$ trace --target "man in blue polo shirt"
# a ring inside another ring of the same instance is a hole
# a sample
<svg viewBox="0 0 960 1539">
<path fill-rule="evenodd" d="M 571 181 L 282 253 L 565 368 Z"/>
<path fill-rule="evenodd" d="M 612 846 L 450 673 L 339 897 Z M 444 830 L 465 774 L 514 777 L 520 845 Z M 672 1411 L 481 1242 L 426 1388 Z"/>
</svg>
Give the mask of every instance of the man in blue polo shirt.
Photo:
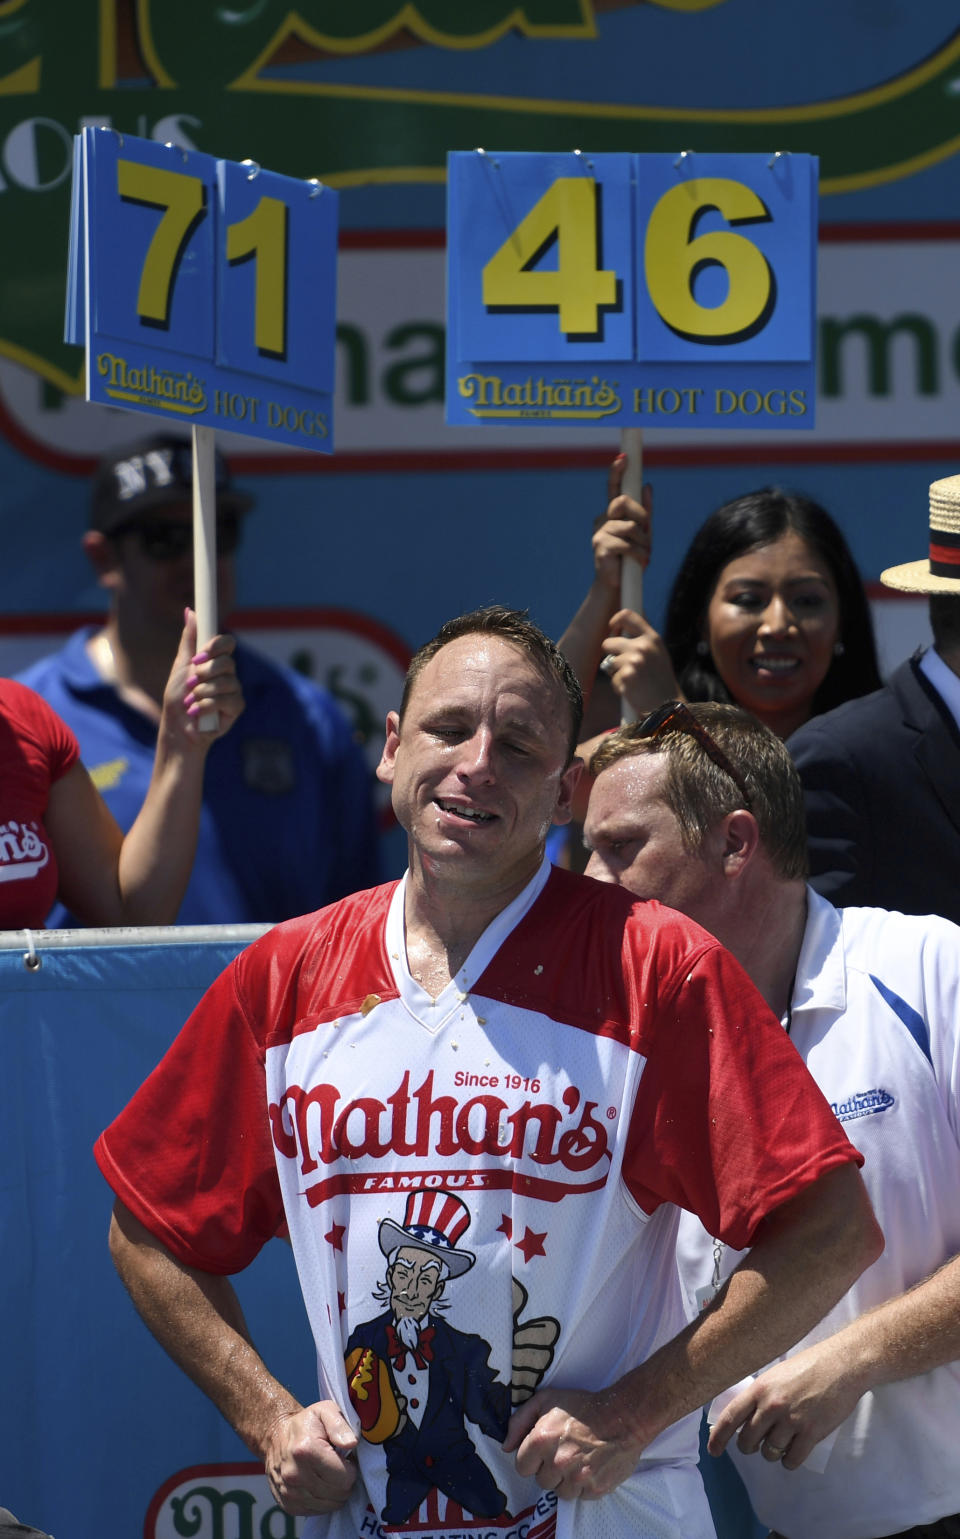
<svg viewBox="0 0 960 1539">
<path fill-rule="evenodd" d="M 316 909 L 348 893 L 374 884 L 380 876 L 371 775 L 346 717 L 326 690 L 240 643 L 235 662 L 247 705 L 238 727 L 210 749 L 194 871 L 178 919 L 182 924 L 274 922 Z M 123 830 L 129 828 L 143 802 L 152 768 L 162 692 L 182 626 L 184 606 L 192 603 L 191 450 L 188 441 L 160 434 L 102 460 L 93 487 L 91 521 L 83 546 L 111 603 L 105 622 L 76 631 L 61 650 L 28 668 L 19 678 L 44 697 L 77 734 L 83 760 Z M 233 601 L 233 557 L 250 501 L 231 485 L 224 461 L 217 456 L 217 531 L 219 608 L 228 615 Z M 54 927 L 76 923 L 59 905 L 47 920 Z"/>
</svg>

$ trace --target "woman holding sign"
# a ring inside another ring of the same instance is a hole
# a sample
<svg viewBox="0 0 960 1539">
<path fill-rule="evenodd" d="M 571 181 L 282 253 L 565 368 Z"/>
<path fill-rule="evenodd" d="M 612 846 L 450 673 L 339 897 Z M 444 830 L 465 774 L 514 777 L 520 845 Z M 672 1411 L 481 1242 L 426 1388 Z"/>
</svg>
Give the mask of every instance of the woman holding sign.
<svg viewBox="0 0 960 1539">
<path fill-rule="evenodd" d="M 595 580 L 560 645 L 584 680 L 592 676 L 598 661 L 617 691 L 641 717 L 668 699 L 711 700 L 738 704 L 751 712 L 784 739 L 812 716 L 880 687 L 867 597 L 848 546 L 833 519 L 812 500 L 769 488 L 747 494 L 717 509 L 695 535 L 671 588 L 663 637 L 643 617 L 619 604 L 620 563 L 625 557 L 646 564 L 650 549 L 650 508 L 620 493 L 624 462 L 621 455 L 610 470 L 610 503 L 593 536 Z"/>
<path fill-rule="evenodd" d="M 233 661 L 233 638 L 218 635 L 198 653 L 195 615 L 188 609 L 179 649 L 165 688 L 151 783 L 138 817 L 124 836 L 81 762 L 75 734 L 39 695 L 16 681 L 0 679 L 0 757 L 4 765 L 0 820 L 0 929 L 41 928 L 57 897 L 90 926 L 173 924 L 189 877 L 195 852 L 206 754 L 212 742 L 225 733 L 244 709 Z"/>
</svg>

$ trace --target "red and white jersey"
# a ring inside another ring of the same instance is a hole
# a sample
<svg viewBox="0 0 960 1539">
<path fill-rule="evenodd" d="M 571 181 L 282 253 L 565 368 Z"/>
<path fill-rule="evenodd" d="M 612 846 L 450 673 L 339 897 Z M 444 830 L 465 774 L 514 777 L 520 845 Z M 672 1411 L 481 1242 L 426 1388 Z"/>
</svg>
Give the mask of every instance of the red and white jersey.
<svg viewBox="0 0 960 1539">
<path fill-rule="evenodd" d="M 57 895 L 58 869 L 44 823 L 51 786 L 78 762 L 79 750 L 75 735 L 35 691 L 4 678 L 0 682 L 0 880 L 0 929 L 43 926 Z"/>
<path fill-rule="evenodd" d="M 518 1474 L 501 1447 L 519 1345 L 519 1383 L 601 1389 L 645 1359 L 684 1325 L 674 1250 L 679 1205 L 689 1207 L 731 1244 L 746 1245 L 765 1213 L 856 1153 L 744 972 L 713 938 L 671 910 L 547 865 L 493 922 L 438 1000 L 424 994 L 405 964 L 402 883 L 367 892 L 270 932 L 239 957 L 208 992 L 165 1059 L 96 1146 L 101 1169 L 122 1200 L 186 1264 L 225 1274 L 242 1268 L 286 1220 L 318 1352 L 321 1394 L 338 1402 L 359 1428 L 361 1481 L 349 1506 L 321 1523 L 327 1539 L 358 1539 L 382 1529 L 428 1535 L 678 1536 L 695 1539 L 713 1532 L 695 1473 L 696 1427 L 689 1417 L 651 1443 L 634 1477 L 602 1502 L 561 1503 Z M 400 1339 L 419 1306 L 423 1338 Z"/>
</svg>

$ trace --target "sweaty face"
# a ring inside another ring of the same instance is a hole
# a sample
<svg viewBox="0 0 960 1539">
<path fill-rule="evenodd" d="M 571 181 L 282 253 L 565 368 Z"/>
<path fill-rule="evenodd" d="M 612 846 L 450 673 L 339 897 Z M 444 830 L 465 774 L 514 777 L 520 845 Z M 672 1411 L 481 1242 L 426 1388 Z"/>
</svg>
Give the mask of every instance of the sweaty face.
<svg viewBox="0 0 960 1539">
<path fill-rule="evenodd" d="M 661 796 L 666 764 L 664 755 L 652 754 L 623 758 L 601 773 L 592 787 L 584 829 L 584 841 L 591 854 L 585 871 L 588 876 L 622 886 L 641 899 L 654 899 L 693 918 L 712 931 L 713 901 L 723 879 L 706 859 L 685 850 L 678 821 Z"/>
<path fill-rule="evenodd" d="M 393 788 L 393 806 L 411 841 L 411 856 L 435 872 L 448 871 L 459 879 L 498 890 L 523 887 L 537 869 L 550 823 L 569 821 L 571 796 L 582 767 L 566 763 L 570 713 L 561 686 L 545 676 L 520 647 L 496 637 L 472 634 L 447 644 L 426 664 L 413 687 L 401 727 L 395 712 L 387 718 L 387 739 L 377 776 Z"/>
<path fill-rule="evenodd" d="M 397 1318 L 408 1317 L 419 1320 L 425 1316 L 433 1299 L 442 1291 L 438 1263 L 428 1253 L 405 1245 L 397 1251 L 394 1260 L 387 1273 L 391 1305 Z"/>
<path fill-rule="evenodd" d="M 813 698 L 830 667 L 839 633 L 839 604 L 834 580 L 827 566 L 799 535 L 791 531 L 772 543 L 744 554 L 723 567 L 708 608 L 706 637 L 716 667 L 733 700 L 756 715 L 783 738 L 809 718 Z"/>
</svg>

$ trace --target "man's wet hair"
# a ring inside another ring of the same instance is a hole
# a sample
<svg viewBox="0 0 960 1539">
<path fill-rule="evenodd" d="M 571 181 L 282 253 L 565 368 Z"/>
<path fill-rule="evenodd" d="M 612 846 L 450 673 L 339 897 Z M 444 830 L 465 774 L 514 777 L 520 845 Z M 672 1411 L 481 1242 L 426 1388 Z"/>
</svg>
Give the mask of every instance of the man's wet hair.
<svg viewBox="0 0 960 1539">
<path fill-rule="evenodd" d="M 443 647 L 456 640 L 475 634 L 490 636 L 513 644 L 525 652 L 545 677 L 558 685 L 566 698 L 569 710 L 568 761 L 573 757 L 579 738 L 583 712 L 582 690 L 575 673 L 556 645 L 529 617 L 527 612 L 494 605 L 474 610 L 447 621 L 433 638 L 420 647 L 414 655 L 407 670 L 399 712 L 402 723 L 414 685 L 424 668 Z"/>
<path fill-rule="evenodd" d="M 783 742 L 756 718 L 740 707 L 717 703 L 693 703 L 687 708 L 731 762 L 744 781 L 750 797 L 750 809 L 757 821 L 761 843 L 778 876 L 785 880 L 804 879 L 808 873 L 807 840 L 803 791 L 799 775 Z M 724 816 L 744 806 L 742 789 L 710 757 L 691 732 L 667 728 L 655 737 L 643 736 L 643 722 L 624 726 L 605 738 L 591 758 L 589 770 L 595 776 L 624 758 L 646 755 L 662 755 L 666 761 L 662 798 L 676 817 L 685 849 L 696 856 L 709 833 Z"/>
</svg>

